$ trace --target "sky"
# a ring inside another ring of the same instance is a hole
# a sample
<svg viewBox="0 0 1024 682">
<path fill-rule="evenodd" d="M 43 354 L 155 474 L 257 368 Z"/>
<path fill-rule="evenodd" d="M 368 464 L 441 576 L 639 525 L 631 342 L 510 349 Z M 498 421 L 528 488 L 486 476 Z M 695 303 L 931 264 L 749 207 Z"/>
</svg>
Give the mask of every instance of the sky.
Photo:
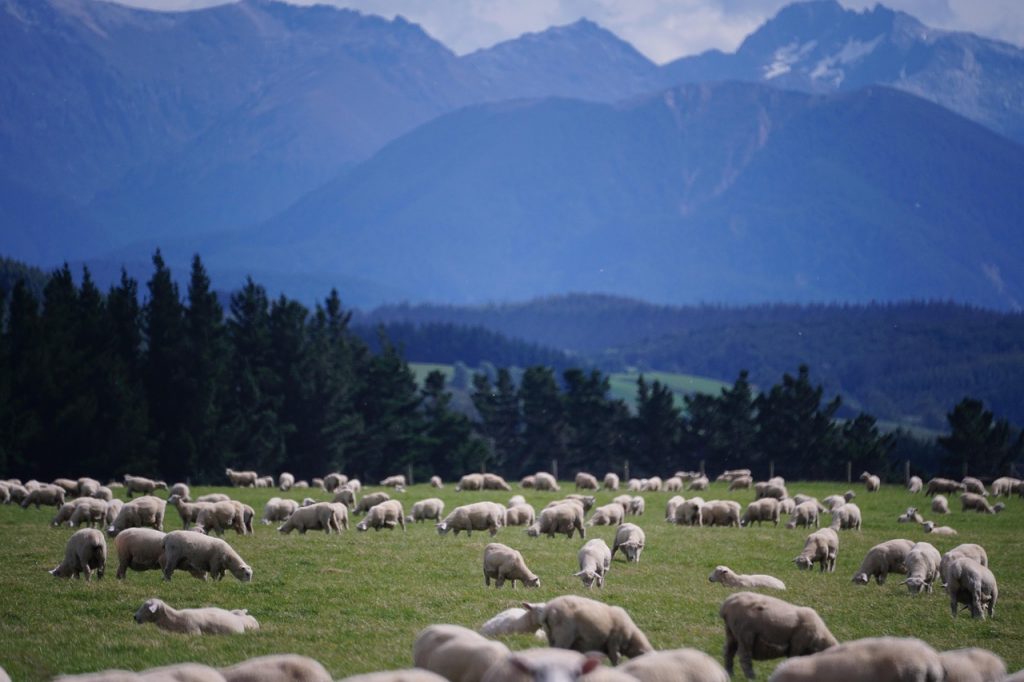
<svg viewBox="0 0 1024 682">
<path fill-rule="evenodd" d="M 583 16 L 601 24 L 658 63 L 715 48 L 731 53 L 745 37 L 792 0 L 288 0 L 296 4 L 331 4 L 391 18 L 398 14 L 424 27 L 426 31 L 460 55 L 551 26 L 571 23 Z M 1024 46 L 1024 0 L 888 0 L 881 4 L 909 13 L 931 27 L 967 31 Z M 225 0 L 114 0 L 123 4 L 151 9 L 180 10 L 224 4 Z M 851 10 L 873 7 L 877 0 L 839 0 Z"/>
</svg>

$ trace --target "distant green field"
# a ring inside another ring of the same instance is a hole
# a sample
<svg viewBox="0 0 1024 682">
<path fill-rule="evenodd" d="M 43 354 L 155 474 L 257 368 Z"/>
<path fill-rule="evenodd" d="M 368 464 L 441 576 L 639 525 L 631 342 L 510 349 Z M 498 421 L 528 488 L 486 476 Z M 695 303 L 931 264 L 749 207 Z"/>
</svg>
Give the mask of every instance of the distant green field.
<svg viewBox="0 0 1024 682">
<path fill-rule="evenodd" d="M 1000 653 L 1013 671 L 1024 666 L 1024 545 L 1020 541 L 1024 501 L 1014 497 L 1003 514 L 991 516 L 955 511 L 941 521 L 960 530 L 958 538 L 932 538 L 917 527 L 896 523 L 896 518 L 909 504 L 927 508 L 927 499 L 888 485 L 871 495 L 856 487 L 865 522 L 863 532 L 843 531 L 836 573 L 799 572 L 792 563 L 808 532 L 769 526 L 748 528 L 690 528 L 665 524 L 662 511 L 671 493 L 646 493 L 647 514 L 629 519 L 645 528 L 648 543 L 639 564 L 627 564 L 617 555 L 604 590 L 587 591 L 573 575 L 580 538 L 528 538 L 521 528 L 503 528 L 494 539 L 520 550 L 543 584 L 536 590 L 485 589 L 481 571 L 481 553 L 491 538 L 485 534 L 438 537 L 431 523 L 413 524 L 405 531 L 281 536 L 272 526 L 257 526 L 255 537 L 225 536 L 254 569 L 254 581 L 245 585 L 228 576 L 221 582 L 200 582 L 181 572 L 165 583 L 158 572 L 130 573 L 124 582 L 115 581 L 116 553 L 112 541 L 106 579 L 90 583 L 52 578 L 46 571 L 59 563 L 70 529 L 47 527 L 54 510 L 0 506 L 0 663 L 17 682 L 47 679 L 60 672 L 75 673 L 115 667 L 137 669 L 184 661 L 224 665 L 262 654 L 293 652 L 315 657 L 337 678 L 366 671 L 408 667 L 415 633 L 431 623 L 455 623 L 474 628 L 498 612 L 524 600 L 545 601 L 562 594 L 580 594 L 625 607 L 657 648 L 697 647 L 720 660 L 724 635 L 717 608 L 731 591 L 706 579 L 718 563 L 740 572 L 773 574 L 786 582 L 785 600 L 816 608 L 840 641 L 876 635 L 918 636 L 940 649 L 979 645 Z M 897 537 L 930 541 L 942 552 L 962 542 L 978 542 L 987 549 L 1001 592 L 994 620 L 952 619 L 944 592 L 911 596 L 896 575 L 884 585 L 855 586 L 849 581 L 867 550 L 877 542 Z M 216 606 L 248 609 L 262 623 L 260 632 L 233 636 L 188 637 L 134 624 L 132 614 L 148 597 L 159 597 L 176 607 Z M 512 493 L 455 493 L 450 483 L 439 494 L 449 508 L 482 498 L 505 502 Z M 200 488 L 194 494 L 224 490 L 260 510 L 276 490 Z M 790 493 L 805 492 L 820 497 L 847 489 L 847 483 L 790 483 Z M 746 505 L 754 496 L 748 491 L 729 492 L 717 482 L 702 497 L 735 499 Z M 399 496 L 406 507 L 438 492 L 418 484 Z M 518 490 L 539 510 L 556 494 Z M 594 527 L 586 535 L 612 542 L 614 527 Z M 529 636 L 507 638 L 513 649 L 537 645 Z M 777 663 L 757 662 L 758 679 L 764 679 Z M 181 528 L 176 510 L 167 514 L 166 530 Z M 598 504 L 609 503 L 614 493 L 600 492 Z M 286 495 L 301 500 L 303 490 Z"/>
</svg>

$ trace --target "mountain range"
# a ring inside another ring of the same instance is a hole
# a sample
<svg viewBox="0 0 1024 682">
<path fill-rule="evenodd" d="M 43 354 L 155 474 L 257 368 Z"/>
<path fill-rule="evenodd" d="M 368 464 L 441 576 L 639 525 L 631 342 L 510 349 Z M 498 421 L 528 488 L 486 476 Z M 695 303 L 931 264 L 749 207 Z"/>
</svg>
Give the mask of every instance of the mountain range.
<svg viewBox="0 0 1024 682">
<path fill-rule="evenodd" d="M 658 66 L 602 27 L 586 20 L 518 38 L 460 57 L 411 23 L 322 6 L 300 7 L 270 0 L 249 0 L 200 11 L 158 14 L 93 0 L 0 0 L 0 253 L 48 267 L 70 259 L 112 276 L 122 264 L 138 272 L 158 244 L 173 265 L 200 251 L 221 286 L 236 286 L 246 273 L 300 297 L 317 296 L 336 284 L 351 303 L 366 305 L 398 299 L 452 301 L 503 300 L 569 291 L 605 291 L 663 302 L 951 298 L 1011 309 L 1024 299 L 1020 197 L 1015 185 L 1024 163 L 1024 50 L 968 34 L 937 31 L 884 6 L 857 13 L 828 0 L 790 5 L 748 37 L 734 54 L 710 52 Z"/>
</svg>

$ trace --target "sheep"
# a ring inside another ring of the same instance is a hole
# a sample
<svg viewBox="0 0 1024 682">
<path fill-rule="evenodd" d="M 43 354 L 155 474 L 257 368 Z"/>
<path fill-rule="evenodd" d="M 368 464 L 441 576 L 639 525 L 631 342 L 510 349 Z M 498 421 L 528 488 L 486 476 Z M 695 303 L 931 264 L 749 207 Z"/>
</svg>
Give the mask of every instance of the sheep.
<svg viewBox="0 0 1024 682">
<path fill-rule="evenodd" d="M 636 478 L 630 478 L 627 482 L 626 487 L 627 491 L 632 492 L 639 492 L 642 490 L 643 484 L 641 480 Z"/>
<path fill-rule="evenodd" d="M 483 473 L 483 489 L 488 490 L 502 490 L 507 491 L 511 490 L 511 487 L 503 477 L 492 473 Z"/>
<path fill-rule="evenodd" d="M 988 504 L 987 500 L 980 494 L 969 492 L 965 492 L 961 495 L 962 513 L 970 509 L 980 513 L 992 514 L 996 513 L 992 506 Z"/>
<path fill-rule="evenodd" d="M 447 682 L 445 678 L 430 671 L 417 668 L 402 669 L 383 671 L 354 675 L 343 678 L 337 682 Z"/>
<path fill-rule="evenodd" d="M 764 660 L 792 656 L 804 656 L 821 651 L 838 643 L 822 619 L 814 609 L 794 605 L 777 598 L 752 592 L 739 592 L 725 598 L 719 613 L 725 624 L 724 667 L 728 674 L 732 675 L 734 657 L 738 654 L 741 666 L 748 679 L 755 679 L 752 660 Z"/>
<path fill-rule="evenodd" d="M 937 549 L 928 542 L 920 542 L 915 544 L 908 554 L 905 563 L 908 577 L 900 584 L 906 584 L 911 594 L 918 594 L 923 590 L 929 593 L 933 592 L 933 582 L 939 575 L 939 569 L 941 561 L 941 557 Z"/>
<path fill-rule="evenodd" d="M 898 523 L 916 523 L 920 524 L 924 522 L 923 517 L 918 512 L 917 507 L 908 507 L 905 513 L 896 518 Z"/>
<path fill-rule="evenodd" d="M 425 628 L 418 633 L 413 643 L 413 662 L 416 667 L 425 669 L 438 674 L 452 682 L 479 682 L 492 665 L 508 656 L 510 652 L 504 644 L 490 640 L 471 630 L 457 625 L 435 624 Z"/>
<path fill-rule="evenodd" d="M 527 534 L 533 537 L 545 534 L 552 538 L 557 533 L 565 533 L 570 539 L 575 531 L 579 532 L 581 538 L 585 538 L 585 531 L 583 521 L 584 516 L 582 505 L 567 502 L 562 504 L 543 509 L 534 524 L 527 528 Z"/>
<path fill-rule="evenodd" d="M 739 476 L 729 481 L 728 490 L 730 491 L 743 489 L 745 490 L 750 489 L 753 485 L 753 478 L 747 474 L 743 476 Z"/>
<path fill-rule="evenodd" d="M 661 478 L 657 476 L 642 480 L 641 490 L 645 492 L 657 492 L 662 490 L 663 482 Z"/>
<path fill-rule="evenodd" d="M 765 521 L 771 521 L 775 527 L 779 524 L 780 516 L 779 507 L 780 505 L 778 500 L 774 498 L 763 498 L 749 503 L 740 521 L 740 526 L 746 526 L 756 522 L 760 525 Z"/>
<path fill-rule="evenodd" d="M 624 513 L 628 513 L 633 497 L 633 495 L 623 494 L 617 496 L 613 498 L 612 502 L 621 505 Z"/>
<path fill-rule="evenodd" d="M 129 528 L 118 534 L 115 538 L 114 542 L 118 555 L 119 563 L 116 574 L 118 580 L 124 580 L 128 569 L 139 571 L 163 569 L 163 540 L 166 534 L 161 531 L 149 528 Z"/>
<path fill-rule="evenodd" d="M 718 481 L 732 481 L 744 477 L 749 477 L 752 473 L 750 469 L 736 469 L 732 470 L 727 470 L 715 478 Z"/>
<path fill-rule="evenodd" d="M 914 638 L 877 637 L 849 641 L 812 655 L 793 658 L 780 664 L 769 678 L 768 682 L 817 682 L 821 680 L 841 680 L 845 682 L 939 682 L 945 679 L 941 660 L 937 652 L 924 642 Z"/>
<path fill-rule="evenodd" d="M 402 530 L 406 530 L 404 508 L 399 500 L 388 500 L 370 508 L 363 520 L 356 527 L 357 531 L 364 532 L 371 528 L 378 532 L 383 527 L 394 531 L 396 525 L 401 526 Z M 339 505 L 342 509 L 345 505 Z"/>
<path fill-rule="evenodd" d="M 780 515 L 782 514 L 791 515 L 796 505 L 794 498 L 786 497 L 779 501 L 779 507 Z"/>
<path fill-rule="evenodd" d="M 647 637 L 636 625 L 624 609 L 575 595 L 565 595 L 553 599 L 541 606 L 525 603 L 526 609 L 538 611 L 537 621 L 547 632 L 549 646 L 575 650 L 580 652 L 597 651 L 605 653 L 613 665 L 617 664 L 621 656 L 633 658 L 654 650 Z"/>
<path fill-rule="evenodd" d="M 426 498 L 413 504 L 409 516 L 405 517 L 407 522 L 417 522 L 425 520 L 432 520 L 439 522 L 443 514 L 445 505 L 444 501 L 439 498 Z"/>
<path fill-rule="evenodd" d="M 675 522 L 680 525 L 701 525 L 701 509 L 705 502 L 701 497 L 693 497 L 678 506 L 676 513 Z"/>
<path fill-rule="evenodd" d="M 714 658 L 696 649 L 682 648 L 680 649 L 655 651 L 633 659 L 619 666 L 616 670 L 631 676 L 641 682 L 729 682 L 730 677 Z"/>
<path fill-rule="evenodd" d="M 709 487 L 709 479 L 705 476 L 701 475 L 700 477 L 691 480 L 687 486 L 687 490 L 700 491 L 706 491 Z"/>
<path fill-rule="evenodd" d="M 958 532 L 950 526 L 936 526 L 934 522 L 930 521 L 926 521 L 921 525 L 926 533 L 931 533 L 937 536 L 943 536 L 950 537 L 958 535 Z"/>
<path fill-rule="evenodd" d="M 230 500 L 231 498 L 227 495 L 223 493 L 210 493 L 199 496 L 194 502 L 207 503 L 213 503 Z"/>
<path fill-rule="evenodd" d="M 674 476 L 666 480 L 663 485 L 663 489 L 668 492 L 675 492 L 682 491 L 684 484 L 681 478 Z"/>
<path fill-rule="evenodd" d="M 1007 671 L 1005 661 L 999 656 L 990 651 L 976 647 L 940 652 L 939 657 L 945 673 L 944 682 L 999 682 L 1005 679 Z"/>
<path fill-rule="evenodd" d="M 256 619 L 248 614 L 246 610 L 228 610 L 214 607 L 185 609 L 176 609 L 157 598 L 150 598 L 143 603 L 135 614 L 134 619 L 137 624 L 152 622 L 162 629 L 167 631 L 188 634 L 239 634 L 252 630 L 259 630 L 259 625 Z"/>
<path fill-rule="evenodd" d="M 90 526 L 96 521 L 103 523 L 106 513 L 107 505 L 104 501 L 89 497 L 80 497 L 60 506 L 50 525 L 57 528 L 64 523 L 68 523 L 73 527 L 79 523 L 85 523 Z M 83 511 L 76 516 L 79 507 L 84 507 Z"/>
<path fill-rule="evenodd" d="M 77 494 L 81 497 L 94 497 L 96 492 L 98 492 L 102 486 L 98 480 L 88 477 L 80 477 L 77 481 Z"/>
<path fill-rule="evenodd" d="M 505 510 L 505 515 L 504 524 L 506 527 L 517 526 L 531 526 L 536 520 L 536 513 L 533 506 L 523 503 L 511 507 Z"/>
<path fill-rule="evenodd" d="M 992 491 L 992 496 L 998 497 L 1001 496 L 1011 496 L 1021 483 L 1020 479 L 1009 477 L 1001 477 L 994 480 L 991 485 Z"/>
<path fill-rule="evenodd" d="M 519 505 L 528 504 L 524 496 L 519 494 L 511 496 L 506 504 L 506 508 L 511 508 Z"/>
<path fill-rule="evenodd" d="M 338 507 L 333 503 L 322 502 L 297 508 L 277 530 L 281 533 L 288 534 L 293 530 L 298 530 L 300 534 L 304 534 L 309 530 L 323 530 L 325 534 L 340 533 L 342 528 Z M 347 514 L 344 520 L 347 527 Z"/>
<path fill-rule="evenodd" d="M 187 502 L 178 495 L 173 494 L 168 497 L 167 503 L 177 508 L 184 529 L 188 529 L 197 522 L 200 512 L 205 509 L 212 509 L 214 503 L 205 501 Z"/>
<path fill-rule="evenodd" d="M 597 500 L 594 496 L 587 496 L 576 494 L 568 494 L 565 498 L 549 502 L 546 507 L 551 507 L 565 503 L 573 503 L 581 506 L 584 514 L 588 513 L 592 508 Z"/>
<path fill-rule="evenodd" d="M 224 677 L 215 669 L 198 663 L 182 663 L 146 669 L 136 673 L 125 670 L 113 669 L 76 675 L 61 675 L 54 678 L 55 681 L 64 682 L 225 682 Z"/>
<path fill-rule="evenodd" d="M 380 481 L 379 485 L 383 487 L 404 488 L 406 487 L 406 479 L 404 475 L 398 474 L 400 475 L 391 475 Z"/>
<path fill-rule="evenodd" d="M 534 486 L 537 491 L 560 491 L 560 488 L 554 476 L 546 472 L 538 472 L 534 477 Z"/>
<path fill-rule="evenodd" d="M 881 480 L 879 476 L 871 474 L 865 470 L 860 476 L 859 480 L 864 482 L 868 492 L 876 492 L 880 489 Z"/>
<path fill-rule="evenodd" d="M 320 487 L 328 492 L 333 492 L 338 488 L 349 483 L 349 478 L 345 475 L 337 472 L 333 472 L 328 474 L 321 479 L 314 478 L 313 483 L 314 487 Z"/>
<path fill-rule="evenodd" d="M 259 476 L 256 472 L 251 470 L 245 471 L 235 471 L 230 468 L 226 468 L 225 473 L 232 486 L 239 487 L 255 487 Z"/>
<path fill-rule="evenodd" d="M 718 565 L 709 576 L 708 582 L 719 583 L 728 587 L 751 589 L 749 588 L 766 588 L 782 590 L 786 589 L 784 582 L 772 576 L 760 574 L 738 574 L 728 567 L 723 565 Z"/>
<path fill-rule="evenodd" d="M 87 581 L 91 581 L 92 571 L 96 570 L 99 580 L 104 576 L 107 554 L 107 549 L 105 541 L 101 532 L 91 528 L 85 528 L 77 531 L 69 538 L 66 544 L 64 560 L 56 567 L 49 571 L 52 576 L 64 578 L 79 577 L 83 572 Z"/>
<path fill-rule="evenodd" d="M 232 528 L 240 535 L 244 535 L 246 530 L 242 516 L 232 500 L 220 502 L 201 509 L 196 519 L 196 530 L 205 533 L 213 532 L 221 536 L 227 528 Z"/>
<path fill-rule="evenodd" d="M 808 535 L 802 552 L 794 560 L 796 566 L 802 570 L 810 570 L 815 562 L 819 562 L 820 572 L 834 572 L 839 546 L 839 539 L 838 534 L 833 528 L 822 528 Z"/>
<path fill-rule="evenodd" d="M 290 499 L 283 499 L 275 496 L 269 499 L 265 505 L 261 521 L 264 525 L 268 525 L 273 522 L 286 521 L 289 516 L 297 510 L 299 506 L 297 501 Z"/>
<path fill-rule="evenodd" d="M 962 491 L 963 487 L 961 483 L 949 479 L 941 478 L 933 478 L 928 481 L 926 488 L 926 496 L 932 496 L 938 493 L 957 493 Z"/>
<path fill-rule="evenodd" d="M 78 496 L 78 481 L 65 478 L 58 478 L 52 481 L 50 485 L 56 486 L 64 489 L 66 496 Z"/>
<path fill-rule="evenodd" d="M 580 570 L 572 575 L 580 578 L 585 587 L 591 590 L 596 582 L 598 588 L 603 588 L 605 575 L 610 570 L 612 554 L 606 542 L 601 539 L 592 539 L 583 545 L 577 554 Z"/>
<path fill-rule="evenodd" d="M 943 577 L 947 580 L 945 588 L 949 597 L 952 616 L 956 617 L 958 613 L 958 605 L 962 603 L 970 608 L 972 617 L 984 619 L 986 614 L 990 617 L 994 617 L 995 606 L 998 598 L 998 587 L 993 573 L 986 567 L 970 558 L 961 557 L 953 560 L 947 567 Z"/>
<path fill-rule="evenodd" d="M 853 577 L 852 582 L 856 584 L 867 585 L 871 577 L 874 576 L 877 584 L 883 585 L 889 572 L 906 574 L 906 558 L 915 543 L 905 539 L 893 539 L 873 546 L 868 552 Z"/>
<path fill-rule="evenodd" d="M 923 488 L 923 482 L 921 478 L 915 475 L 910 477 L 907 486 L 908 491 L 915 494 L 921 492 Z"/>
<path fill-rule="evenodd" d="M 629 510 L 630 515 L 643 515 L 645 511 L 645 499 L 640 496 L 634 496 L 631 500 Z"/>
<path fill-rule="evenodd" d="M 378 504 L 392 499 L 389 494 L 382 492 L 377 492 L 366 495 L 357 502 L 353 510 L 353 514 L 365 513 Z"/>
<path fill-rule="evenodd" d="M 478 473 L 470 473 L 462 476 L 455 488 L 455 492 L 483 490 L 483 475 Z"/>
<path fill-rule="evenodd" d="M 335 489 L 335 491 L 331 501 L 335 503 L 339 503 L 343 504 L 350 509 L 354 509 L 357 501 L 355 491 L 346 484 Z"/>
<path fill-rule="evenodd" d="M 575 477 L 575 489 L 578 490 L 582 489 L 589 490 L 598 490 L 599 486 L 596 477 L 591 474 L 583 472 L 578 472 Z"/>
<path fill-rule="evenodd" d="M 457 507 L 448 514 L 443 521 L 435 525 L 439 535 L 444 535 L 451 531 L 457 536 L 460 531 L 465 531 L 469 537 L 473 530 L 487 530 L 493 538 L 503 525 L 506 510 L 499 504 L 492 502 L 478 502 Z"/>
<path fill-rule="evenodd" d="M 602 656 L 594 651 L 586 655 L 574 651 L 557 648 L 542 647 L 528 649 L 515 652 L 493 664 L 480 682 L 574 682 L 578 680 L 585 682 L 638 682 L 633 678 L 601 664 Z"/>
<path fill-rule="evenodd" d="M 961 484 L 963 490 L 970 493 L 988 497 L 988 492 L 985 488 L 984 484 L 977 478 L 967 476 L 962 479 Z"/>
<path fill-rule="evenodd" d="M 294 475 L 288 472 L 282 472 L 278 478 L 278 486 L 281 491 L 286 492 L 295 486 L 295 479 Z"/>
<path fill-rule="evenodd" d="M 816 497 L 800 493 L 792 497 L 796 506 L 808 502 L 813 502 L 817 507 L 819 514 L 826 512 L 828 509 L 818 501 Z"/>
<path fill-rule="evenodd" d="M 931 512 L 939 514 L 949 514 L 948 502 L 947 498 L 943 495 L 935 495 L 931 504 Z"/>
<path fill-rule="evenodd" d="M 496 588 L 501 588 L 507 580 L 511 582 L 513 590 L 518 579 L 525 587 L 540 587 L 540 578 L 528 568 L 522 555 L 519 551 L 500 543 L 490 543 L 484 548 L 483 559 L 483 572 L 486 586 L 490 587 L 490 581 L 494 579 Z"/>
<path fill-rule="evenodd" d="M 755 495 L 755 499 L 760 499 L 766 497 L 774 497 L 780 500 L 789 496 L 785 486 L 769 481 L 767 482 L 758 482 L 754 484 Z"/>
<path fill-rule="evenodd" d="M 699 513 L 700 517 L 700 525 L 705 526 L 734 526 L 739 527 L 740 523 L 740 503 L 730 500 L 712 500 L 701 505 Z"/>
<path fill-rule="evenodd" d="M 817 503 L 811 502 L 803 502 L 805 503 L 796 505 L 790 517 L 790 520 L 784 525 L 788 529 L 794 529 L 798 526 L 809 527 L 813 524 L 816 529 L 820 526 Z M 848 505 L 844 505 L 835 512 L 838 513 Z"/>
<path fill-rule="evenodd" d="M 989 565 L 987 554 L 983 547 L 979 545 L 971 543 L 965 543 L 955 547 L 944 554 L 941 559 L 939 567 L 939 576 L 944 586 L 948 581 L 946 575 L 949 567 L 956 558 L 969 558 L 986 567 Z"/>
<path fill-rule="evenodd" d="M 107 508 L 104 521 L 104 525 L 108 527 L 112 524 L 119 514 L 125 503 L 119 499 L 111 499 L 107 504 Z"/>
<path fill-rule="evenodd" d="M 267 475 L 258 477 L 255 483 L 255 487 L 260 488 L 271 488 L 275 487 L 275 482 L 273 476 Z"/>
<path fill-rule="evenodd" d="M 520 486 L 525 489 L 530 488 L 530 489 L 535 488 L 536 482 L 536 477 L 533 475 L 528 475 L 523 477 L 520 481 Z"/>
<path fill-rule="evenodd" d="M 546 633 L 540 629 L 534 615 L 538 612 L 519 607 L 514 607 L 503 611 L 486 621 L 478 630 L 480 634 L 491 637 L 518 634 L 531 634 L 540 639 L 546 640 Z"/>
<path fill-rule="evenodd" d="M 830 495 L 823 499 L 823 505 L 827 511 L 832 511 L 842 506 L 848 502 L 843 495 Z"/>
<path fill-rule="evenodd" d="M 167 484 L 163 481 L 159 481 L 143 477 L 128 475 L 124 475 L 124 483 L 127 497 L 131 499 L 134 493 L 141 493 L 144 495 L 151 495 L 156 489 L 167 489 Z"/>
<path fill-rule="evenodd" d="M 310 483 L 303 479 L 299 479 L 301 480 L 296 480 L 292 487 L 295 489 L 306 489 L 310 488 Z"/>
<path fill-rule="evenodd" d="M 293 654 L 277 654 L 247 659 L 235 665 L 218 669 L 226 682 L 331 682 L 332 678 L 322 664 L 311 658 Z"/>
<path fill-rule="evenodd" d="M 170 581 L 174 570 L 187 570 L 195 575 L 202 572 L 209 573 L 214 580 L 222 580 L 225 571 L 230 571 L 235 578 L 242 582 L 251 582 L 253 575 L 253 570 L 228 543 L 220 539 L 194 532 L 181 530 L 168 533 L 163 540 L 164 560 L 163 577 L 165 581 Z"/>
<path fill-rule="evenodd" d="M 185 483 L 179 482 L 171 486 L 168 490 L 168 501 L 172 495 L 173 496 L 177 495 L 181 499 L 186 502 L 191 501 L 190 493 L 191 493 L 189 486 Z"/>
<path fill-rule="evenodd" d="M 603 481 L 603 489 L 608 490 L 617 491 L 620 486 L 620 480 L 617 474 L 609 472 L 605 474 Z"/>
<path fill-rule="evenodd" d="M 11 501 L 11 496 L 8 484 L 0 480 L 0 504 L 9 504 Z"/>
<path fill-rule="evenodd" d="M 25 509 L 34 504 L 37 510 L 42 505 L 60 507 L 64 505 L 66 492 L 64 488 L 59 486 L 48 484 L 43 484 L 29 491 L 20 504 L 21 508 Z"/>
<path fill-rule="evenodd" d="M 682 504 L 686 501 L 685 498 L 679 495 L 676 495 L 669 499 L 666 505 L 666 511 L 665 518 L 666 522 L 674 523 L 677 509 Z"/>
<path fill-rule="evenodd" d="M 630 523 L 622 523 L 617 529 L 611 552 L 611 558 L 614 558 L 615 553 L 621 548 L 626 557 L 627 562 L 632 562 L 639 563 L 641 554 L 644 548 L 646 539 L 644 531 L 640 527 Z"/>
<path fill-rule="evenodd" d="M 861 512 L 860 508 L 854 503 L 847 503 L 831 512 L 831 518 L 830 527 L 836 530 L 861 530 L 862 523 Z"/>
<path fill-rule="evenodd" d="M 162 531 L 165 511 L 166 501 L 154 496 L 146 495 L 125 503 L 107 530 L 109 536 L 114 537 L 120 532 L 127 528 L 134 527 L 151 527 Z"/>
</svg>

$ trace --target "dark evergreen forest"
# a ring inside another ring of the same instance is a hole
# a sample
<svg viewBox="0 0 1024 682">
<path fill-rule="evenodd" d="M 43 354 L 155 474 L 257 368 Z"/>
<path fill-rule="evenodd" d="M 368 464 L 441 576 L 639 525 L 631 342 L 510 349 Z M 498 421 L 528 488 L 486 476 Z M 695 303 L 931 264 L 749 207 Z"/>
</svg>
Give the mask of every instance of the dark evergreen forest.
<svg viewBox="0 0 1024 682">
<path fill-rule="evenodd" d="M 925 442 L 904 432 L 884 433 L 869 413 L 837 420 L 843 399 L 812 380 L 809 367 L 800 363 L 772 386 L 755 391 L 745 369 L 718 395 L 693 395 L 680 410 L 667 386 L 639 378 L 634 405 L 609 397 L 609 379 L 598 369 L 574 367 L 565 355 L 476 330 L 440 326 L 426 331 L 380 326 L 371 338 L 357 334 L 336 290 L 311 307 L 282 295 L 274 299 L 251 278 L 222 305 L 197 255 L 182 292 L 158 251 L 151 276 L 143 285 L 123 273 L 119 284 L 101 292 L 86 269 L 77 278 L 67 265 L 45 277 L 4 266 L 0 287 L 0 478 L 113 477 L 131 473 L 176 481 L 223 483 L 225 466 L 276 474 L 286 470 L 306 479 L 338 469 L 370 481 L 412 469 L 416 481 L 436 473 L 449 480 L 469 471 L 492 470 L 511 477 L 555 466 L 563 477 L 580 470 L 666 476 L 679 469 L 752 467 L 760 477 L 772 470 L 791 479 L 844 478 L 849 465 L 855 476 L 865 468 L 898 480 L 908 459 L 915 473 L 961 475 L 965 462 L 973 475 L 994 476 L 1008 472 L 1024 451 L 1023 434 L 979 401 L 968 397 L 948 409 L 948 436 Z M 423 333 L 448 346 L 451 358 L 494 367 L 471 377 L 472 417 L 455 408 L 443 374 L 434 371 L 418 386 L 400 345 L 389 333 L 408 341 Z"/>
</svg>

